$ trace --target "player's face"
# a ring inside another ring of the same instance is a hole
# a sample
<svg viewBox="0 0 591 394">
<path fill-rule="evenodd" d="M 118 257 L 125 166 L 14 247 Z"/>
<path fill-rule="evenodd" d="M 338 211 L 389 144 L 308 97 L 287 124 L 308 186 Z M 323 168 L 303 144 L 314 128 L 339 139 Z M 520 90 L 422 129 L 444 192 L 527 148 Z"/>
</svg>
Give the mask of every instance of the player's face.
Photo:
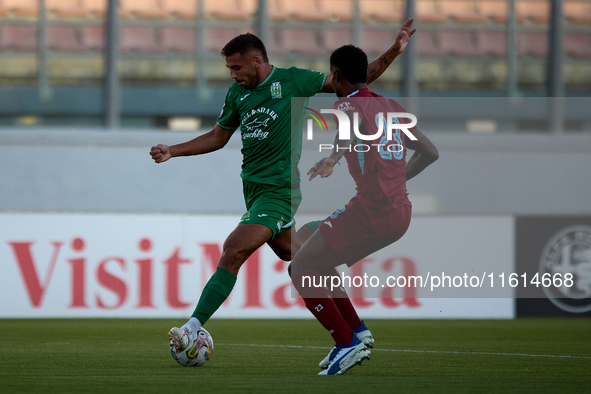
<svg viewBox="0 0 591 394">
<path fill-rule="evenodd" d="M 250 52 L 243 55 L 236 53 L 226 57 L 226 66 L 230 71 L 231 78 L 237 82 L 243 89 L 253 89 L 258 83 L 257 76 L 259 68 L 262 62 L 260 56 L 255 52 Z"/>
</svg>

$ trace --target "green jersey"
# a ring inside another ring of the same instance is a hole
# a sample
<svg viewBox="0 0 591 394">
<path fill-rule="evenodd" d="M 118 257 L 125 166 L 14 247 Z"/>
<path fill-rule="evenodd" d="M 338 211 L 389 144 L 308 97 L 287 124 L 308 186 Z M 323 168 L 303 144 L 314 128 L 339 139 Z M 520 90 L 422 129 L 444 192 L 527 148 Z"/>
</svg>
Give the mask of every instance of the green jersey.
<svg viewBox="0 0 591 394">
<path fill-rule="evenodd" d="M 243 159 L 241 177 L 247 181 L 278 186 L 299 186 L 299 173 L 297 166 L 301 151 L 301 145 L 303 118 L 291 120 L 291 97 L 310 97 L 321 91 L 327 78 L 326 74 L 294 67 L 284 69 L 273 66 L 272 70 L 265 80 L 251 90 L 245 90 L 237 83 L 232 84 L 226 96 L 225 103 L 217 123 L 222 128 L 235 130 L 240 126 Z M 292 156 L 296 162 L 292 164 Z"/>
</svg>

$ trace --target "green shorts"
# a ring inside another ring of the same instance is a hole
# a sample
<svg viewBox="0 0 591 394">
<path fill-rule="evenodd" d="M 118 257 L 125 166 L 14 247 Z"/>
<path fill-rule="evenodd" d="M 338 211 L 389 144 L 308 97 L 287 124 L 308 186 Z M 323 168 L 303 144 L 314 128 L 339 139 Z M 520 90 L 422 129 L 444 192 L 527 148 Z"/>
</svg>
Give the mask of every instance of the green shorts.
<svg viewBox="0 0 591 394">
<path fill-rule="evenodd" d="M 263 225 L 272 230 L 274 237 L 292 228 L 295 224 L 294 216 L 301 202 L 302 197 L 300 188 L 295 189 L 271 185 L 250 182 L 243 179 L 243 192 L 247 211 L 241 218 L 239 223 L 255 223 Z"/>
</svg>

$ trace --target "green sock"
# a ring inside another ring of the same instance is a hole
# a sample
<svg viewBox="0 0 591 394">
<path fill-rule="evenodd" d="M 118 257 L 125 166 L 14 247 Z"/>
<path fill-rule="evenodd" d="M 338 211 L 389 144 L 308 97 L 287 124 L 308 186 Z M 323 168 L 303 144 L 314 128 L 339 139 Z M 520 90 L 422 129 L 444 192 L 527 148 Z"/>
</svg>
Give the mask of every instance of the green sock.
<svg viewBox="0 0 591 394">
<path fill-rule="evenodd" d="M 318 230 L 319 227 L 323 220 L 316 220 L 318 221 L 314 221 L 306 223 L 305 226 L 307 226 L 311 231 L 313 233 Z"/>
<path fill-rule="evenodd" d="M 203 290 L 197 305 L 192 315 L 200 321 L 203 326 L 209 319 L 227 298 L 230 294 L 234 286 L 237 279 L 232 273 L 222 268 L 218 267 L 216 271 L 211 277 Z"/>
</svg>

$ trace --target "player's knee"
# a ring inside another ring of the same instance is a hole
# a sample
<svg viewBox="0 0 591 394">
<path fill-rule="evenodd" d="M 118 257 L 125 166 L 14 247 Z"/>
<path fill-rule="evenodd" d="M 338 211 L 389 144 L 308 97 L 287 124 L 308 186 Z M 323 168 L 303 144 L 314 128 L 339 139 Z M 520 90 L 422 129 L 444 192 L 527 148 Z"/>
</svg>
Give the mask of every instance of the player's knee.
<svg viewBox="0 0 591 394">
<path fill-rule="evenodd" d="M 253 252 L 243 248 L 242 248 L 231 245 L 224 245 L 224 249 L 218 263 L 219 267 L 227 270 L 235 274 L 236 274 L 247 259 Z"/>
</svg>

